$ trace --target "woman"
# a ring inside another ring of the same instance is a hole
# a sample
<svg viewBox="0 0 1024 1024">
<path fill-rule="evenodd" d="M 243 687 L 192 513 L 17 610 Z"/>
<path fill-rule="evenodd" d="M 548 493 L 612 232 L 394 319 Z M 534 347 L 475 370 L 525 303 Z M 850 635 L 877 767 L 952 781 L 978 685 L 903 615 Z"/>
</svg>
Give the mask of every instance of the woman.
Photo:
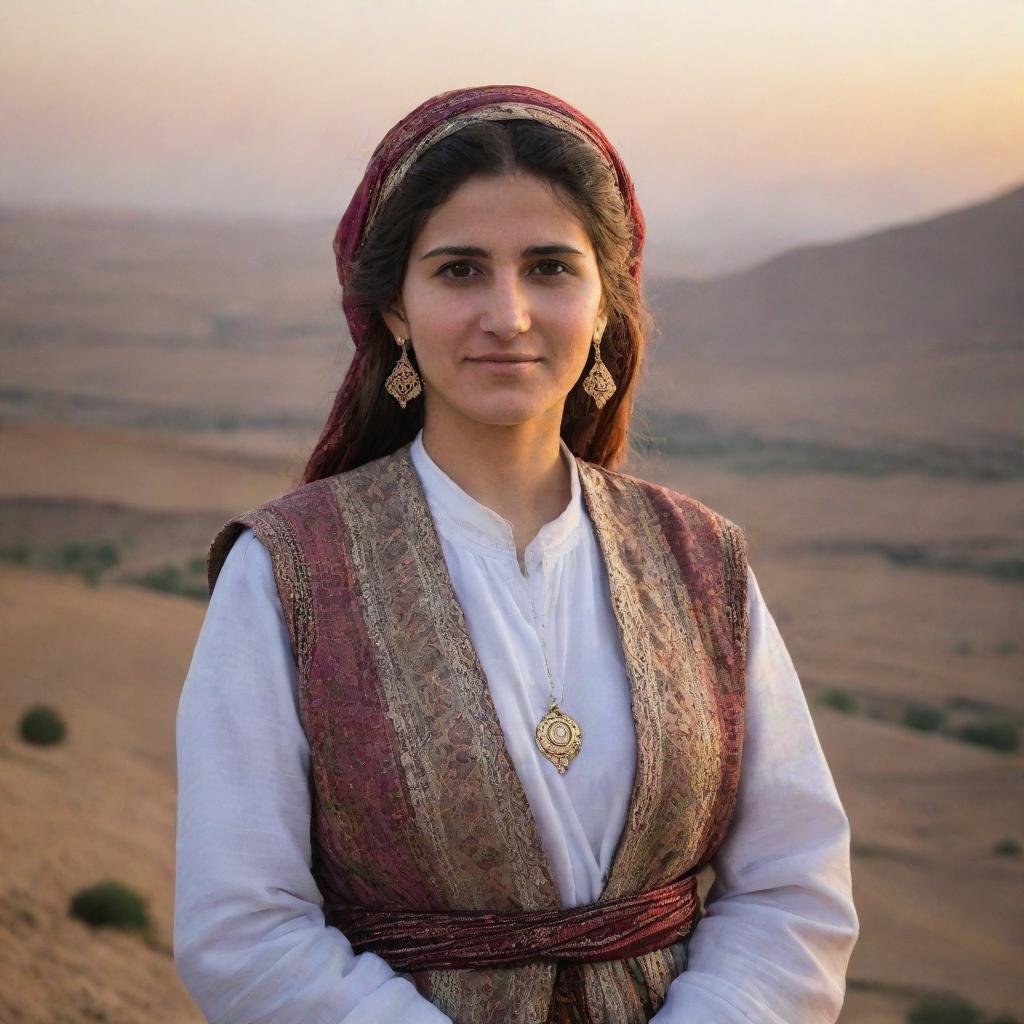
<svg viewBox="0 0 1024 1024">
<path fill-rule="evenodd" d="M 848 825 L 790 658 L 759 592 L 739 527 L 695 499 L 620 473 L 647 323 L 639 290 L 644 224 L 629 175 L 600 128 L 562 100 L 531 87 L 495 86 L 446 92 L 416 107 L 380 143 L 334 239 L 343 304 L 357 351 L 299 488 L 227 522 L 210 547 L 211 600 L 178 708 L 179 806 L 174 957 L 183 980 L 209 1018 L 227 1022 L 685 1022 L 691 1024 L 834 1022 L 843 1000 L 845 971 L 859 928 L 851 896 Z M 695 875 L 709 863 L 717 878 L 702 910 Z"/>
</svg>

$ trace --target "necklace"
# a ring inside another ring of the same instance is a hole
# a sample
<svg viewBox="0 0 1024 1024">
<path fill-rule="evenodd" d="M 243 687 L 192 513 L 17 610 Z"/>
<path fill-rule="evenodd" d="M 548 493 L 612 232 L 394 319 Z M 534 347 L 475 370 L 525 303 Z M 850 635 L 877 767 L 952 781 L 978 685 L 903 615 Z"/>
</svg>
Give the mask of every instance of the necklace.
<svg viewBox="0 0 1024 1024">
<path fill-rule="evenodd" d="M 546 645 L 542 635 L 541 648 L 550 687 L 550 702 L 548 711 L 541 719 L 537 726 L 535 735 L 540 750 L 549 761 L 554 764 L 560 774 L 564 774 L 570 764 L 580 752 L 582 744 L 582 731 L 580 725 L 570 716 L 563 711 L 555 697 L 554 683 L 546 655 Z M 563 680 L 562 696 L 564 700 L 565 684 Z"/>
</svg>

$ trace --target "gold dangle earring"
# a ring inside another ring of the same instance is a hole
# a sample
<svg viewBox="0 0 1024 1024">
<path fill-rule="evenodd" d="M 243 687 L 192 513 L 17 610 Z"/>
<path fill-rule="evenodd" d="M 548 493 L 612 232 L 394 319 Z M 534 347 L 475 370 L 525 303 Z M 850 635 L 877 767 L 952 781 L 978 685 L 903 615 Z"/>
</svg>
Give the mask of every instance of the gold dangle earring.
<svg viewBox="0 0 1024 1024">
<path fill-rule="evenodd" d="M 408 357 L 405 344 L 409 339 L 395 337 L 401 349 L 401 356 L 386 380 L 385 385 L 386 391 L 396 399 L 404 410 L 408 401 L 422 393 L 421 379 Z"/>
<path fill-rule="evenodd" d="M 614 379 L 601 359 L 600 348 L 600 343 L 606 321 L 602 319 L 596 331 L 593 339 L 594 351 L 594 363 L 583 384 L 584 391 L 592 397 L 598 409 L 602 408 L 608 399 L 616 390 Z"/>
</svg>

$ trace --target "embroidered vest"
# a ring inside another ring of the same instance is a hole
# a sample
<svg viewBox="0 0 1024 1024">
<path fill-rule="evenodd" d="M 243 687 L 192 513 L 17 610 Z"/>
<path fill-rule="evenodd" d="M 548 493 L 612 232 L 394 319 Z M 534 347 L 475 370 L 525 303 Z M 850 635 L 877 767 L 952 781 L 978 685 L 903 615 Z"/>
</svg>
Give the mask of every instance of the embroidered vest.
<svg viewBox="0 0 1024 1024">
<path fill-rule="evenodd" d="M 243 527 L 249 527 L 269 551 L 299 673 L 299 715 L 311 749 L 312 871 L 326 902 L 425 910 L 538 910 L 562 906 L 532 811 L 507 749 L 483 670 L 471 640 L 407 444 L 388 456 L 294 490 L 228 521 L 211 544 L 208 566 L 211 594 L 224 559 Z M 745 537 L 738 526 L 692 498 L 577 458 L 581 489 L 603 559 L 632 694 L 638 765 L 626 821 L 601 901 L 636 894 L 701 870 L 722 844 L 734 812 L 742 751 L 747 630 Z M 503 968 L 413 971 L 420 992 L 459 1024 L 539 1024 L 556 1019 L 555 992 L 572 991 L 569 1010 L 560 995 L 557 1020 L 645 1022 L 663 1005 L 669 984 L 686 965 L 670 948 L 626 959 L 574 965 L 567 990 L 559 964 L 541 961 Z"/>
</svg>

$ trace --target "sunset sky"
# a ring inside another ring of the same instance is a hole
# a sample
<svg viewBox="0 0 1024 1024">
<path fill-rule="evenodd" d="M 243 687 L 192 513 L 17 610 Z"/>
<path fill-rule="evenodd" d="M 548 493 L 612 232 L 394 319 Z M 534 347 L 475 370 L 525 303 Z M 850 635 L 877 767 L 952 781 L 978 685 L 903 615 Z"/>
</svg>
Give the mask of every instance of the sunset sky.
<svg viewBox="0 0 1024 1024">
<path fill-rule="evenodd" d="M 617 146 L 636 182 L 653 252 L 709 268 L 741 262 L 801 241 L 838 238 L 985 199 L 1024 180 L 1024 4 L 1018 0 L 891 0 L 887 2 L 674 0 L 342 0 L 286 3 L 233 0 L 5 0 L 0 11 L 0 202 L 337 219 L 377 141 L 393 123 L 424 99 L 447 88 L 493 83 L 528 83 L 561 96 L 596 120 Z"/>
</svg>

